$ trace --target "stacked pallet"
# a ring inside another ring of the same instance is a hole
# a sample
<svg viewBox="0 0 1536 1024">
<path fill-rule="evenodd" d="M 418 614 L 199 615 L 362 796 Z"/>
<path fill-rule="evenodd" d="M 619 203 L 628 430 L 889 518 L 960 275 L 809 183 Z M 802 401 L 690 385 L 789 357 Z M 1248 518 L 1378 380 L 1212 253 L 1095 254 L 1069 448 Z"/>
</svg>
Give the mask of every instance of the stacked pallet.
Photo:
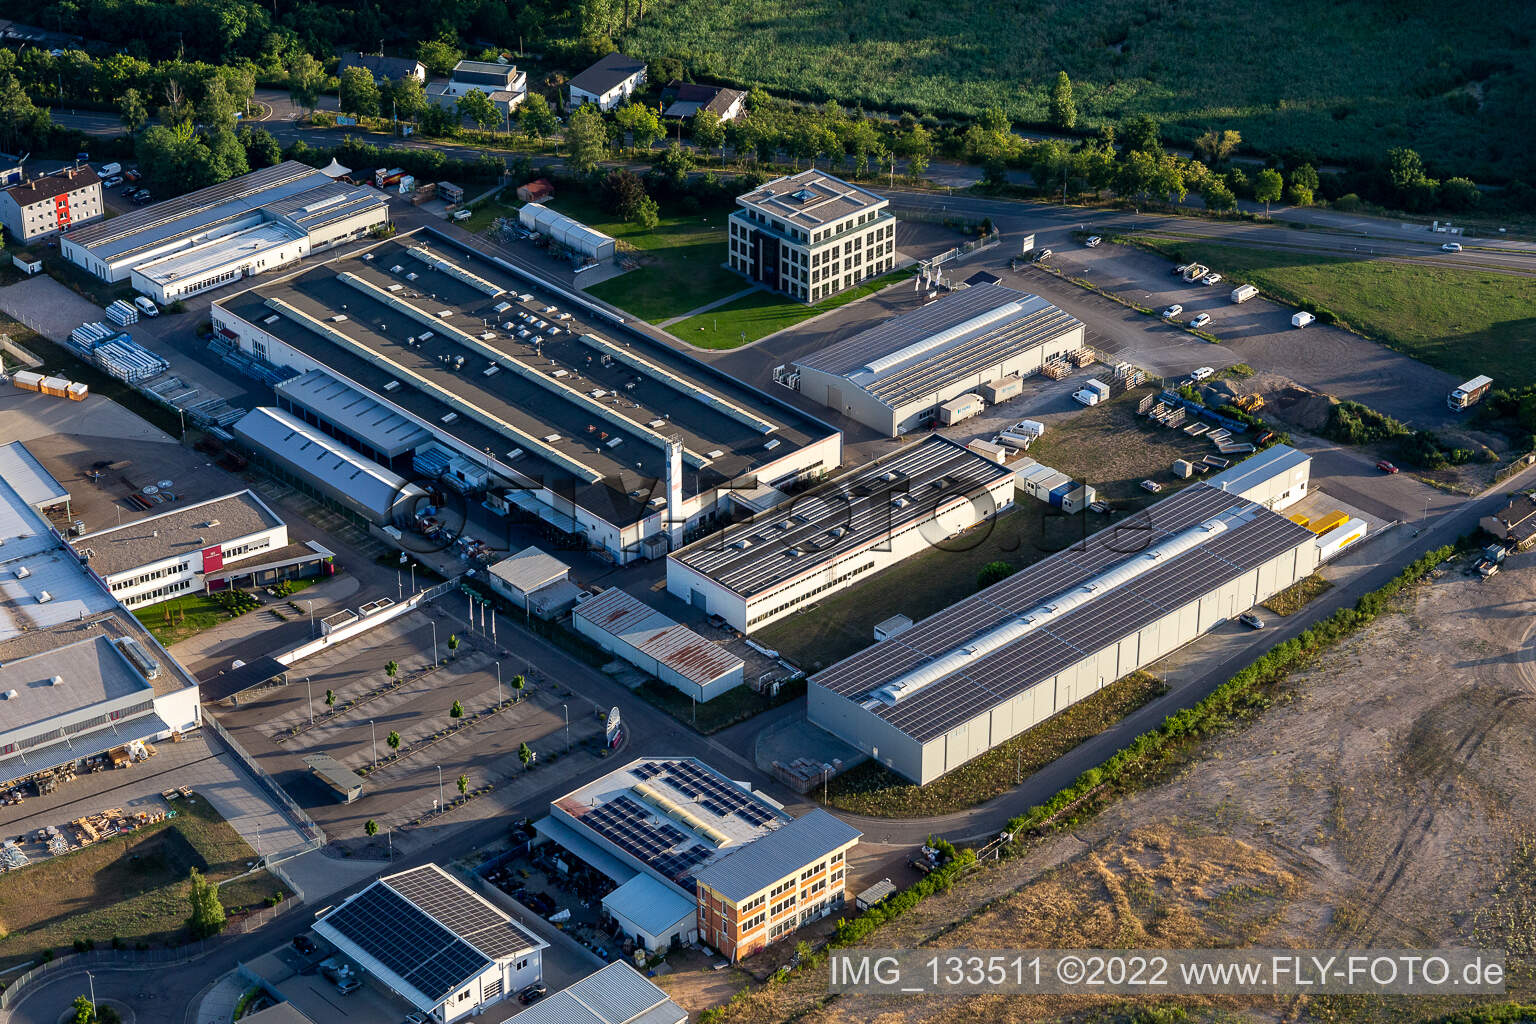
<svg viewBox="0 0 1536 1024">
<path fill-rule="evenodd" d="M 139 309 L 134 305 L 124 300 L 118 299 L 105 307 L 106 316 L 120 326 L 125 327 L 138 322 L 140 318 Z"/>
</svg>

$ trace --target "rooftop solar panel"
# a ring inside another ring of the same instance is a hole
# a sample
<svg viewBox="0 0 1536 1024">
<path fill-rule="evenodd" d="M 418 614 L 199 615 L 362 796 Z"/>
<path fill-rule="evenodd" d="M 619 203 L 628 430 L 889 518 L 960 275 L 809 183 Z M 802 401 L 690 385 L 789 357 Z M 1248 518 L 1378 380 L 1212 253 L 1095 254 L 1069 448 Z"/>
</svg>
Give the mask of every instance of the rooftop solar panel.
<svg viewBox="0 0 1536 1024">
<path fill-rule="evenodd" d="M 432 864 L 385 879 L 386 884 L 488 957 L 495 959 L 507 958 L 532 949 L 534 943 L 505 916 L 483 902 Z"/>
<path fill-rule="evenodd" d="M 323 919 L 328 925 L 428 998 L 439 1002 L 492 965 L 489 959 L 382 882 L 373 885 Z"/>
</svg>

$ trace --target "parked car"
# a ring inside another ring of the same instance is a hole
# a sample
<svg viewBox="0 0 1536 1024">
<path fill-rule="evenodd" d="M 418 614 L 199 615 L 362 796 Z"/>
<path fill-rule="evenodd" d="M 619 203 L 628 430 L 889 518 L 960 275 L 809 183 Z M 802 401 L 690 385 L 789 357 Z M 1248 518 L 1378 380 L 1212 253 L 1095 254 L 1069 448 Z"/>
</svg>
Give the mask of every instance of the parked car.
<svg viewBox="0 0 1536 1024">
<path fill-rule="evenodd" d="M 1160 483 L 1148 479 L 1141 481 L 1140 485 L 1142 489 L 1146 490 L 1152 493 L 1159 493 L 1163 488 Z"/>
<path fill-rule="evenodd" d="M 110 188 L 122 184 L 124 179 L 120 176 L 113 176 L 106 179 L 102 182 L 103 187 Z"/>
<path fill-rule="evenodd" d="M 543 998 L 547 993 L 547 986 L 542 983 L 534 983 L 521 990 L 518 997 L 521 1003 L 525 1005 L 531 1004 Z"/>
<path fill-rule="evenodd" d="M 1191 373 L 1191 379 L 1195 381 L 1202 381 L 1211 377 L 1215 372 L 1213 368 L 1207 366 L 1198 368 Z"/>
<path fill-rule="evenodd" d="M 301 934 L 294 937 L 292 944 L 294 948 L 300 953 L 306 955 L 311 955 L 317 951 L 318 947 L 316 943 L 305 934 Z"/>
<path fill-rule="evenodd" d="M 1211 322 L 1212 318 L 1210 314 L 1206 313 L 1198 314 L 1190 323 L 1190 326 L 1197 329 L 1204 327 Z"/>
<path fill-rule="evenodd" d="M 1463 247 L 1460 243 L 1454 242 L 1446 242 L 1441 247 L 1442 251 L 1449 252 L 1459 252 L 1463 251 Z"/>
<path fill-rule="evenodd" d="M 124 172 L 124 176 L 128 182 L 135 183 L 139 181 L 141 177 L 140 173 L 135 169 L 130 169 Z"/>
<path fill-rule="evenodd" d="M 1184 264 L 1182 265 L 1178 265 L 1173 268 L 1171 272 L 1174 276 L 1182 276 L 1191 264 Z"/>
<path fill-rule="evenodd" d="M 1049 249 L 1042 249 L 1033 257 L 1033 261 L 1037 263 L 1043 262 L 1049 259 L 1053 256 L 1053 251 Z"/>
<path fill-rule="evenodd" d="M 1160 315 L 1164 318 L 1171 318 L 1176 316 L 1183 312 L 1183 308 L 1181 304 L 1175 303 L 1164 309 Z"/>
<path fill-rule="evenodd" d="M 357 991 L 362 987 L 362 983 L 357 977 L 349 975 L 336 983 L 337 992 L 341 995 L 348 995 Z"/>
<path fill-rule="evenodd" d="M 1204 285 L 1211 286 L 1219 283 L 1222 279 L 1222 275 L 1218 273 L 1213 272 L 1205 275 L 1201 280 Z"/>
<path fill-rule="evenodd" d="M 1099 246 L 1102 241 L 1101 237 L 1095 235 L 1087 238 L 1085 245 L 1091 248 Z"/>
<path fill-rule="evenodd" d="M 1264 629 L 1265 624 L 1262 619 L 1252 612 L 1247 612 L 1238 616 L 1238 622 L 1247 627 L 1254 630 Z"/>
<path fill-rule="evenodd" d="M 1400 471 L 1394 464 L 1386 460 L 1381 460 L 1376 463 L 1376 468 L 1385 473 L 1392 474 L 1396 474 Z"/>
</svg>

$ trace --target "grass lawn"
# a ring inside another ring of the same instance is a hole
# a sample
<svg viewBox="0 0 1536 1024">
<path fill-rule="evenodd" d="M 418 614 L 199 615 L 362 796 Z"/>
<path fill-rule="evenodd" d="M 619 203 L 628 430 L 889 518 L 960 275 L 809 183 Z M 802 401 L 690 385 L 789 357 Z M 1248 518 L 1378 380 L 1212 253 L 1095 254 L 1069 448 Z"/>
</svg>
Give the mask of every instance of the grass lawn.
<svg viewBox="0 0 1536 1024">
<path fill-rule="evenodd" d="M 1278 615 L 1289 616 L 1299 611 L 1314 599 L 1332 588 L 1333 584 L 1327 580 L 1315 574 L 1303 579 L 1265 601 L 1262 606 Z"/>
<path fill-rule="evenodd" d="M 458 224 L 465 230 L 476 233 L 486 230 L 496 219 L 505 217 L 516 220 L 521 203 L 509 203 L 496 199 L 486 201 L 472 208 L 471 216 Z"/>
<path fill-rule="evenodd" d="M 234 617 L 207 594 L 190 594 L 134 610 L 133 614 L 166 647 L 199 633 Z"/>
<path fill-rule="evenodd" d="M 928 785 L 919 787 L 879 764 L 868 760 L 829 782 L 827 804 L 844 811 L 886 817 L 916 817 L 940 815 L 972 807 L 1007 792 L 1029 776 L 1167 690 L 1161 682 L 1147 672 L 1137 672 L 1109 686 Z"/>
<path fill-rule="evenodd" d="M 194 867 L 214 882 L 241 874 L 257 855 L 201 795 L 190 802 L 176 801 L 178 815 L 125 836 L 110 839 L 0 875 L 0 967 L 37 958 L 44 950 L 68 948 L 79 938 L 106 947 L 115 936 L 128 945 L 174 946 L 188 940 L 184 925 L 190 911 L 186 898 L 186 878 Z M 229 915 L 260 906 L 266 898 L 284 888 L 276 878 L 263 871 L 221 888 L 220 895 Z"/>
<path fill-rule="evenodd" d="M 912 275 L 912 269 L 894 271 L 812 305 L 804 304 L 774 292 L 759 291 L 673 325 L 668 329 L 674 336 L 697 347 L 707 349 L 731 349 L 756 340 L 871 294 Z"/>
<path fill-rule="evenodd" d="M 806 687 L 804 680 L 781 687 L 777 698 L 770 698 L 743 685 L 704 703 L 695 704 L 689 695 L 665 683 L 651 681 L 641 685 L 635 692 L 648 702 L 704 735 L 708 735 L 747 719 L 760 713 L 805 695 Z"/>
<path fill-rule="evenodd" d="M 1289 304 L 1324 306 L 1345 323 L 1395 349 L 1464 380 L 1484 372 L 1496 378 L 1498 387 L 1521 387 L 1536 384 L 1536 279 L 1492 272 L 1278 252 L 1196 242 L 1143 240 L 1148 246 L 1178 259 L 1195 259 L 1221 272 L 1226 278 L 1254 284 L 1267 294 Z"/>
<path fill-rule="evenodd" d="M 592 196 L 563 192 L 547 205 L 634 248 L 628 255 L 640 263 L 639 268 L 585 289 L 590 295 L 654 324 L 741 291 L 750 283 L 721 265 L 727 258 L 726 219 L 734 205 L 715 205 L 688 214 L 672 206 L 663 206 L 657 227 L 647 232 L 604 211 Z"/>
</svg>

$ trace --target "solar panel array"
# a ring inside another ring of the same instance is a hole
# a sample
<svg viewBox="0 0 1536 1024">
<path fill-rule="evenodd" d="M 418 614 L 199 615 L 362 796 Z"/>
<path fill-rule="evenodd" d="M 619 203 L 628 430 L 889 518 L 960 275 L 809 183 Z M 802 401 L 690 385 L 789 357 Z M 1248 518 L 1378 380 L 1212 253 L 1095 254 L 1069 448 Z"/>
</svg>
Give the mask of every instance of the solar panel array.
<svg viewBox="0 0 1536 1024">
<path fill-rule="evenodd" d="M 1162 565 L 1018 639 L 893 706 L 879 705 L 872 712 L 923 743 L 985 712 L 1265 562 L 1311 539 L 1307 530 L 1240 497 L 1199 484 L 1185 490 L 1068 550 L 1058 553 L 934 615 L 896 637 L 877 644 L 815 675 L 813 683 L 858 702 L 877 688 L 926 663 L 1180 531 L 1224 513 L 1241 512 L 1232 527 Z"/>
<path fill-rule="evenodd" d="M 774 820 L 774 816 L 758 800 L 735 785 L 721 780 L 718 776 L 694 763 L 687 761 L 675 761 L 669 763 L 664 780 L 680 793 L 697 800 L 700 807 L 722 818 L 734 814 L 751 825 L 760 826 Z"/>
<path fill-rule="evenodd" d="M 323 920 L 434 1003 L 443 1000 L 492 965 L 488 958 L 384 884 L 374 884 Z"/>
<path fill-rule="evenodd" d="M 487 905 L 433 865 L 424 866 L 386 879 L 385 884 L 491 959 L 509 958 L 534 948 L 528 937 L 502 914 Z"/>
<path fill-rule="evenodd" d="M 690 836 L 669 823 L 653 821 L 651 812 L 627 796 L 619 796 L 593 808 L 581 816 L 581 821 L 617 847 L 669 877 L 676 879 L 695 864 L 711 855 L 713 851 L 694 844 L 686 849 L 677 848 L 690 841 Z"/>
</svg>

